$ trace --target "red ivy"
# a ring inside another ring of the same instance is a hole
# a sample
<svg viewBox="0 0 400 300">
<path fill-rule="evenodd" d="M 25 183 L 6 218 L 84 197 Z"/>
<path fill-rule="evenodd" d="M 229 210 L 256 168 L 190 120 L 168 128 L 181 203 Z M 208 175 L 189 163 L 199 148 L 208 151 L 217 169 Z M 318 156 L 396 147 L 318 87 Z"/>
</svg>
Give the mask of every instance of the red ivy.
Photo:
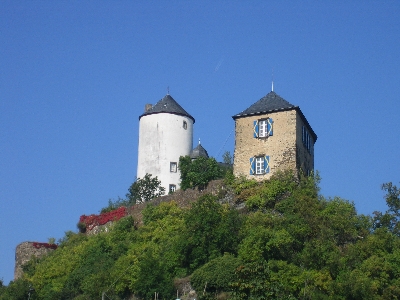
<svg viewBox="0 0 400 300">
<path fill-rule="evenodd" d="M 37 242 L 33 242 L 33 247 L 37 248 L 35 249 L 41 249 L 39 248 L 44 247 L 48 249 L 55 249 L 53 250 L 57 249 L 58 246 L 56 244 L 42 243 Z"/>
<path fill-rule="evenodd" d="M 102 225 L 103 225 L 111 221 L 116 221 L 120 219 L 126 215 L 126 209 L 125 207 L 121 207 L 117 209 L 106 213 L 103 213 L 99 215 L 95 215 L 93 214 L 88 216 L 84 215 L 80 216 L 80 218 L 79 222 L 85 224 L 88 230 L 92 230 L 95 226 Z"/>
</svg>

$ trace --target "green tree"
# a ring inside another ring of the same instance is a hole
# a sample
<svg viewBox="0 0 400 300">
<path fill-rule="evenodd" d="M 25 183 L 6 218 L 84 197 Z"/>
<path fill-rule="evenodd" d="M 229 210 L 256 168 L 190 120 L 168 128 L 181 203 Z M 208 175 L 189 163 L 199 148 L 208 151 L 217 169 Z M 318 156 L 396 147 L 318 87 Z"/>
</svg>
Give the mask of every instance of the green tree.
<svg viewBox="0 0 400 300">
<path fill-rule="evenodd" d="M 239 257 L 246 261 L 256 261 L 274 259 L 288 259 L 292 251 L 295 240 L 285 228 L 284 223 L 284 218 L 276 214 L 264 213 L 258 211 L 258 212 L 251 214 L 247 217 L 245 225 L 241 229 L 241 235 L 243 238 L 239 246 Z"/>
<path fill-rule="evenodd" d="M 375 229 L 383 227 L 387 228 L 396 235 L 400 236 L 400 190 L 397 186 L 392 184 L 392 182 L 382 184 L 382 190 L 386 191 L 385 199 L 389 209 L 383 214 L 383 213 L 376 211 L 374 213 L 374 227 Z"/>
<path fill-rule="evenodd" d="M 7 287 L 4 287 L 0 286 L 0 300 L 23 300 L 28 299 L 30 293 L 30 299 L 32 300 L 37 299 L 36 294 L 30 283 L 26 280 L 22 279 L 18 279 L 14 281 L 11 281 Z"/>
<path fill-rule="evenodd" d="M 147 249 L 140 258 L 138 265 L 139 271 L 137 275 L 137 279 L 133 285 L 133 290 L 140 298 L 147 299 L 152 299 L 155 293 L 158 293 L 160 299 L 168 299 L 173 293 L 173 283 L 168 273 L 162 260 L 159 256 L 152 253 L 151 249 Z"/>
<path fill-rule="evenodd" d="M 132 205 L 138 203 L 148 202 L 154 198 L 161 196 L 165 194 L 165 188 L 161 186 L 161 181 L 159 181 L 157 177 L 152 177 L 152 175 L 147 173 L 143 179 L 139 178 L 132 184 L 128 190 L 129 191 L 126 195 L 128 203 Z"/>
<path fill-rule="evenodd" d="M 201 267 L 194 271 L 191 277 L 191 284 L 201 297 L 200 291 L 204 291 L 214 299 L 218 293 L 230 291 L 230 283 L 235 280 L 235 272 L 237 268 L 241 265 L 241 260 L 226 252 L 223 256 L 213 259 Z"/>
<path fill-rule="evenodd" d="M 183 249 L 185 260 L 184 265 L 192 271 L 212 259 L 221 256 L 226 252 L 235 253 L 239 242 L 239 231 L 241 224 L 241 218 L 237 210 L 229 208 L 218 203 L 216 197 L 209 194 L 206 194 L 198 199 L 184 217 L 185 225 L 185 232 L 184 237 L 185 243 Z"/>
<path fill-rule="evenodd" d="M 222 178 L 225 172 L 214 158 L 199 157 L 193 160 L 188 156 L 181 156 L 179 160 L 179 167 L 181 175 L 181 189 L 185 190 L 189 188 L 199 188 L 200 190 L 204 189 L 211 180 Z"/>
<path fill-rule="evenodd" d="M 233 291 L 233 299 L 237 300 L 248 299 L 260 300 L 269 299 L 296 299 L 290 292 L 285 289 L 283 283 L 272 280 L 272 273 L 268 264 L 264 259 L 239 266 L 236 271 L 236 278 L 231 284 Z"/>
<path fill-rule="evenodd" d="M 227 164 L 231 164 L 229 165 L 233 164 L 233 158 L 230 152 L 229 151 L 225 151 L 223 155 L 222 154 L 223 162 L 223 163 Z"/>
</svg>

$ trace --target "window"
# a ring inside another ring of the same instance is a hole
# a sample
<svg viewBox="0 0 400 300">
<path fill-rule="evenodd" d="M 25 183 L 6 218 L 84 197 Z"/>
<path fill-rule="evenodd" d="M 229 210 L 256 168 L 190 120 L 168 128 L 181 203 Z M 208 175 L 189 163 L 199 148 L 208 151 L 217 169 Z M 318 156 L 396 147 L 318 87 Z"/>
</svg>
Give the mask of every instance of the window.
<svg viewBox="0 0 400 300">
<path fill-rule="evenodd" d="M 259 174 L 263 174 L 264 172 L 264 157 L 256 157 L 256 172 L 257 176 Z"/>
<path fill-rule="evenodd" d="M 187 127 L 187 122 L 185 121 L 183 121 L 183 127 L 186 131 Z"/>
<path fill-rule="evenodd" d="M 172 184 L 170 184 L 169 187 L 169 193 L 172 193 L 176 191 L 176 185 Z"/>
<path fill-rule="evenodd" d="M 270 168 L 269 163 L 270 165 L 270 160 L 269 156 L 266 156 L 262 155 L 264 156 L 259 156 L 251 157 L 250 160 L 250 175 L 261 175 L 266 174 L 270 172 Z"/>
<path fill-rule="evenodd" d="M 260 121 L 259 122 L 259 137 L 266 137 L 267 135 L 267 124 L 266 120 L 262 120 Z"/>
<path fill-rule="evenodd" d="M 302 140 L 303 144 L 307 150 L 312 156 L 314 151 L 313 146 L 314 144 L 311 136 L 305 126 L 302 126 Z"/>
<path fill-rule="evenodd" d="M 177 162 L 170 162 L 170 172 L 176 173 L 177 171 Z"/>
<path fill-rule="evenodd" d="M 273 135 L 273 122 L 272 118 L 269 118 L 265 119 L 255 120 L 253 123 L 253 136 L 256 138 L 265 138 Z"/>
</svg>

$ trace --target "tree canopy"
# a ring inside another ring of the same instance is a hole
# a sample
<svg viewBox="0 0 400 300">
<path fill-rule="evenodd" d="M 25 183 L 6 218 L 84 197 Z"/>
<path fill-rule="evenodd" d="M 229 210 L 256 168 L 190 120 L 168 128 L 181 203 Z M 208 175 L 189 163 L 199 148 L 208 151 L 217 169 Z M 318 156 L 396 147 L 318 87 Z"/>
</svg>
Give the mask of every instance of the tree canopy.
<svg viewBox="0 0 400 300">
<path fill-rule="evenodd" d="M 150 202 L 143 211 L 143 225 L 138 228 L 130 215 L 114 223 L 109 232 L 103 232 L 96 235 L 69 232 L 60 240 L 58 249 L 41 259 L 33 259 L 24 266 L 24 276 L 5 287 L 0 280 L 0 300 L 27 299 L 29 292 L 31 300 L 76 299 L 100 299 L 104 291 L 109 299 L 126 299 L 134 295 L 141 299 L 152 299 L 157 292 L 159 299 L 171 299 L 177 291 L 173 279 L 189 277 L 199 299 L 394 299 L 400 299 L 400 238 L 398 233 L 399 189 L 391 183 L 382 185 L 389 209 L 384 213 L 375 213 L 371 216 L 357 214 L 354 203 L 339 197 L 325 199 L 318 191 L 319 176 L 297 176 L 288 172 L 273 175 L 269 181 L 256 182 L 238 178 L 222 188 L 230 190 L 230 205 L 224 204 L 216 195 L 204 194 L 189 208 L 180 207 L 175 201 L 165 202 L 155 205 Z"/>
<path fill-rule="evenodd" d="M 179 168 L 181 175 L 181 189 L 185 190 L 189 188 L 199 188 L 200 190 L 204 189 L 211 180 L 222 178 L 224 173 L 223 169 L 214 158 L 199 157 L 195 159 L 192 159 L 188 156 L 181 156 L 179 160 Z"/>
<path fill-rule="evenodd" d="M 152 174 L 147 174 L 143 178 L 139 178 L 130 186 L 126 195 L 126 198 L 130 204 L 133 204 L 147 202 L 157 197 L 161 196 L 165 194 L 165 188 L 161 186 L 161 182 L 157 177 L 152 177 Z"/>
</svg>

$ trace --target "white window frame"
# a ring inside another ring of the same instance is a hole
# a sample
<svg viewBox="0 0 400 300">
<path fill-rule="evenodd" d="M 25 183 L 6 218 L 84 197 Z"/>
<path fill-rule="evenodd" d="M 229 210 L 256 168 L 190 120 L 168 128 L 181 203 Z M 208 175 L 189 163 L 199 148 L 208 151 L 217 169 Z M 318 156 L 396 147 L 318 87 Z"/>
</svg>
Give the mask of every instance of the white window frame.
<svg viewBox="0 0 400 300">
<path fill-rule="evenodd" d="M 170 162 L 170 172 L 172 173 L 176 173 L 177 171 L 177 167 L 178 169 L 177 164 L 177 162 Z"/>
<path fill-rule="evenodd" d="M 268 119 L 263 119 L 258 121 L 258 135 L 260 138 L 269 136 L 268 135 L 268 128 L 267 130 Z"/>
<path fill-rule="evenodd" d="M 176 185 L 174 184 L 170 184 L 169 187 L 169 192 L 172 193 L 176 191 Z"/>
<path fill-rule="evenodd" d="M 257 175 L 261 175 L 265 174 L 265 161 L 263 156 L 258 156 L 260 157 L 255 157 L 255 174 Z"/>
</svg>

